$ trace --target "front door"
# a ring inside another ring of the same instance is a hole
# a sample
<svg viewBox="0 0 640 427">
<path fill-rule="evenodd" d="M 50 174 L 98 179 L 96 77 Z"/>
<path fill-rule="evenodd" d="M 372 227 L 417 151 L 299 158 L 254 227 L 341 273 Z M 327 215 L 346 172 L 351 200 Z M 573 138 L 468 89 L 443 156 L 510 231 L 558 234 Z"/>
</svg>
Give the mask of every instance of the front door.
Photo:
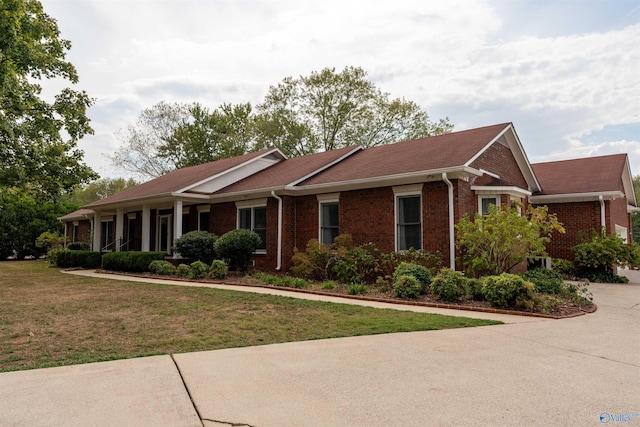
<svg viewBox="0 0 640 427">
<path fill-rule="evenodd" d="M 165 252 L 170 254 L 171 248 L 172 222 L 172 214 L 164 214 L 158 216 L 157 239 L 157 251 Z"/>
</svg>

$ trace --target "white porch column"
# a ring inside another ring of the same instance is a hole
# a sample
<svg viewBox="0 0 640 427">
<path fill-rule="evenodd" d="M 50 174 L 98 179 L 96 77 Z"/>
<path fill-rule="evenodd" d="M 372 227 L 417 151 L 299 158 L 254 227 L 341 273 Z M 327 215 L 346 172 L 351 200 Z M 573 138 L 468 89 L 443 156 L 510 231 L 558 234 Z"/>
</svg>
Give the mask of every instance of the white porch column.
<svg viewBox="0 0 640 427">
<path fill-rule="evenodd" d="M 145 252 L 150 251 L 150 235 L 151 231 L 150 228 L 151 224 L 150 219 L 151 211 L 149 205 L 144 205 L 142 212 L 142 221 L 141 244 L 141 250 Z"/>
<path fill-rule="evenodd" d="M 183 203 L 182 200 L 176 200 L 174 204 L 174 213 L 173 217 L 174 221 L 173 228 L 173 239 L 170 245 L 173 247 L 176 240 L 182 236 L 183 207 Z M 173 256 L 175 258 L 181 256 L 176 252 L 174 250 Z"/>
<path fill-rule="evenodd" d="M 101 252 L 101 216 L 99 211 L 95 211 L 94 214 L 93 238 L 93 251 Z"/>
<path fill-rule="evenodd" d="M 65 250 L 67 247 L 68 236 L 67 235 L 68 231 L 67 226 L 68 224 L 65 220 L 64 225 L 64 237 L 63 246 Z"/>
<path fill-rule="evenodd" d="M 118 208 L 116 215 L 115 238 L 115 250 L 120 251 L 123 240 L 124 222 L 124 212 L 122 208 Z"/>
</svg>

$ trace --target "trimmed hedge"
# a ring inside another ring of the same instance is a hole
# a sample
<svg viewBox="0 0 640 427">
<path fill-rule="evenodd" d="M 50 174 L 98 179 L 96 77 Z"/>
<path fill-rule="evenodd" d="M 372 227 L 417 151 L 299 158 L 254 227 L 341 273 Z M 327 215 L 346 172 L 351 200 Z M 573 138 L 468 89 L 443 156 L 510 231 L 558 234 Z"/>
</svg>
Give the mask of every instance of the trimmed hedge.
<svg viewBox="0 0 640 427">
<path fill-rule="evenodd" d="M 80 267 L 83 268 L 98 268 L 101 264 L 101 255 L 99 252 L 80 250 L 56 250 L 50 252 L 48 256 L 51 263 L 57 267 L 66 268 Z"/>
<path fill-rule="evenodd" d="M 152 261 L 157 260 L 163 260 L 166 254 L 165 252 L 145 252 L 132 251 L 128 252 L 115 252 L 105 253 L 102 257 L 102 268 L 106 270 L 128 272 L 145 272 L 149 271 L 149 266 Z"/>
</svg>

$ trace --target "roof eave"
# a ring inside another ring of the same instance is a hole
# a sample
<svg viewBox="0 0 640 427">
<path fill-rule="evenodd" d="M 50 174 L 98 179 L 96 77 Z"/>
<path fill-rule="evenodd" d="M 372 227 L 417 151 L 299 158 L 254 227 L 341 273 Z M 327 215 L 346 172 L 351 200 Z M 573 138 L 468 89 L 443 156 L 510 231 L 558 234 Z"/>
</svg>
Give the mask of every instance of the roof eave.
<svg viewBox="0 0 640 427">
<path fill-rule="evenodd" d="M 603 192 L 576 193 L 568 194 L 540 195 L 534 195 L 529 198 L 530 203 L 535 204 L 556 203 L 573 202 L 596 201 L 602 196 L 604 200 L 614 200 L 618 198 L 624 198 L 625 194 L 621 191 L 607 191 Z"/>
</svg>

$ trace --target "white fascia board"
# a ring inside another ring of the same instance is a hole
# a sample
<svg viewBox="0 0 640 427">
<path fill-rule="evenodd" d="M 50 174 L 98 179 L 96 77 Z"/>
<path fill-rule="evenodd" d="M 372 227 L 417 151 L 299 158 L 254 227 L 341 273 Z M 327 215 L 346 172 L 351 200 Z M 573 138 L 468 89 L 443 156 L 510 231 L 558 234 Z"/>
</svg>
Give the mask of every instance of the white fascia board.
<svg viewBox="0 0 640 427">
<path fill-rule="evenodd" d="M 471 190 L 472 190 L 479 194 L 507 194 L 512 195 L 517 197 L 528 196 L 526 197 L 533 195 L 530 191 L 514 186 L 471 186 Z"/>
<path fill-rule="evenodd" d="M 623 169 L 622 178 L 623 185 L 625 194 L 626 194 L 628 204 L 632 206 L 638 206 L 638 200 L 636 200 L 635 193 L 633 185 L 633 180 L 630 167 L 628 156 L 626 158 L 625 165 Z"/>
<path fill-rule="evenodd" d="M 469 166 L 483 154 L 487 150 L 501 137 L 513 126 L 510 124 L 504 128 L 502 132 L 501 132 L 493 139 L 488 143 L 465 163 L 464 166 Z"/>
<path fill-rule="evenodd" d="M 572 202 L 593 201 L 597 201 L 601 195 L 604 200 L 612 200 L 625 197 L 624 193 L 620 191 L 610 191 L 606 192 L 577 193 L 569 194 L 545 195 L 530 196 L 529 200 L 531 204 L 536 204 L 555 203 Z"/>
<path fill-rule="evenodd" d="M 477 176 L 481 176 L 483 173 L 474 168 L 463 166 L 458 167 L 429 170 L 370 178 L 304 186 L 286 186 L 285 190 L 303 194 L 314 194 L 323 192 L 340 191 L 346 191 L 358 189 L 392 186 L 418 182 L 442 181 L 442 173 L 447 173 L 451 179 L 458 179 L 462 177 Z"/>
<path fill-rule="evenodd" d="M 276 154 L 283 158 L 280 160 L 286 160 L 288 157 L 277 148 L 273 149 L 268 151 L 259 156 L 257 156 L 240 164 L 209 177 L 187 186 L 175 192 L 172 194 L 183 193 L 189 190 L 207 183 L 228 174 L 245 167 L 251 164 L 261 160 L 266 157 L 272 154 Z M 274 164 L 279 162 L 274 162 Z"/>
<path fill-rule="evenodd" d="M 345 159 L 362 150 L 363 150 L 363 146 L 356 146 L 355 148 L 342 156 L 331 162 L 324 165 L 318 169 L 290 183 L 286 186 L 289 187 L 295 186 L 300 183 L 305 181 L 327 169 L 339 163 Z"/>
<path fill-rule="evenodd" d="M 627 205 L 627 212 L 629 213 L 633 213 L 640 212 L 640 208 L 635 206 L 629 205 Z"/>
</svg>

